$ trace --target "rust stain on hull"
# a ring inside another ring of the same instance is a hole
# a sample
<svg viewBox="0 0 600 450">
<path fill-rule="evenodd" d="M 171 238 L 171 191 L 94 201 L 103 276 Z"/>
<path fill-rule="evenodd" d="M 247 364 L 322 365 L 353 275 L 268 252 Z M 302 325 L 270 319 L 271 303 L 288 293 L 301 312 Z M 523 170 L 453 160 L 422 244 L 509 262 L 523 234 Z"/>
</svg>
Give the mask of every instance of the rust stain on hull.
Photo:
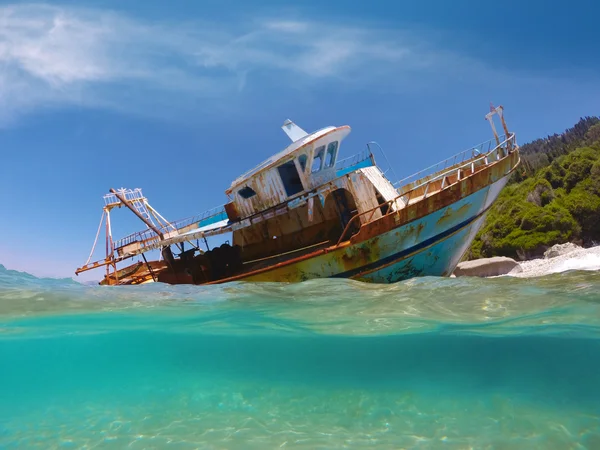
<svg viewBox="0 0 600 450">
<path fill-rule="evenodd" d="M 459 207 L 455 212 L 451 206 L 447 207 L 444 213 L 438 220 L 436 223 L 439 226 L 443 226 L 449 222 L 458 220 L 458 221 L 462 220 L 466 217 L 470 210 L 472 206 L 470 203 L 465 203 Z"/>
</svg>

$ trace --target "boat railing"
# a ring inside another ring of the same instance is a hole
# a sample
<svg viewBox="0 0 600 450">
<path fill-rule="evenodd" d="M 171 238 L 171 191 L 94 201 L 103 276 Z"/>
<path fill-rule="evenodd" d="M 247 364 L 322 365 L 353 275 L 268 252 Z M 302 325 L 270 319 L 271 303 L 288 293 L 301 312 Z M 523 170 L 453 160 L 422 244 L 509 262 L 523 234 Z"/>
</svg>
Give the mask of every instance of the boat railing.
<svg viewBox="0 0 600 450">
<path fill-rule="evenodd" d="M 451 183 L 447 182 L 455 176 L 457 181 L 462 180 L 461 175 L 464 169 L 471 169 L 471 174 L 475 172 L 475 169 L 481 166 L 487 166 L 490 162 L 499 160 L 505 157 L 515 146 L 515 135 L 511 134 L 508 139 L 505 139 L 491 150 L 486 153 L 477 153 L 472 157 L 452 166 L 447 170 L 442 170 L 411 184 L 410 189 L 403 186 L 397 190 L 408 205 L 411 199 L 411 194 L 424 187 L 424 197 L 427 196 L 429 186 L 433 183 L 442 180 L 441 189 L 445 188 Z"/>
<path fill-rule="evenodd" d="M 439 190 L 444 189 L 463 179 L 464 171 L 468 170 L 470 175 L 476 172 L 477 168 L 484 167 L 507 156 L 517 147 L 514 133 L 508 137 L 500 136 L 503 140 L 499 143 L 494 139 L 471 149 L 456 155 L 431 167 L 442 167 L 437 172 L 408 184 L 398 189 L 399 195 L 371 209 L 355 215 L 348 222 L 338 240 L 336 246 L 341 244 L 354 222 L 363 216 L 369 215 L 367 223 L 371 221 L 377 211 L 386 210 L 385 216 L 397 210 L 398 203 L 408 206 L 415 201 L 415 193 L 418 193 L 417 200 L 425 199 L 430 194 L 429 190 L 432 185 L 439 182 Z M 448 170 L 444 170 L 448 161 L 457 161 L 461 161 L 450 166 Z M 469 158 L 464 158 L 469 152 L 473 156 Z M 419 175 L 432 168 L 428 168 L 418 173 Z M 478 149 L 487 149 L 484 153 Z M 410 180 L 414 175 L 405 179 Z"/>
<path fill-rule="evenodd" d="M 199 224 L 206 220 L 225 213 L 224 204 L 206 211 L 200 214 L 176 221 L 171 223 L 178 230 L 197 223 Z"/>
<path fill-rule="evenodd" d="M 129 202 L 142 201 L 146 198 L 143 196 L 141 188 L 129 189 L 122 188 L 117 191 Z M 105 206 L 116 206 L 122 204 L 121 200 L 113 193 L 110 193 L 103 196 Z"/>
<path fill-rule="evenodd" d="M 444 160 L 402 179 L 394 183 L 394 187 L 404 190 L 409 190 L 413 187 L 426 181 L 431 177 L 446 169 L 451 169 L 458 165 L 479 155 L 485 155 L 493 152 L 499 147 L 506 143 L 510 138 L 514 138 L 514 133 L 508 140 L 505 135 L 498 136 L 498 140 L 492 139 L 458 153 Z"/>
<path fill-rule="evenodd" d="M 344 170 L 356 165 L 368 159 L 372 158 L 372 153 L 368 147 L 362 151 L 356 154 L 337 161 L 335 166 L 336 172 Z"/>
<path fill-rule="evenodd" d="M 224 214 L 224 204 L 197 215 L 175 221 L 163 226 L 157 226 L 158 230 L 163 234 L 173 233 L 174 231 L 178 233 L 187 231 L 187 226 L 191 229 L 200 227 L 202 222 L 220 215 Z M 118 249 L 136 242 L 140 243 L 141 248 L 148 246 L 161 238 L 152 229 L 147 229 L 129 235 L 115 242 L 115 248 Z"/>
</svg>

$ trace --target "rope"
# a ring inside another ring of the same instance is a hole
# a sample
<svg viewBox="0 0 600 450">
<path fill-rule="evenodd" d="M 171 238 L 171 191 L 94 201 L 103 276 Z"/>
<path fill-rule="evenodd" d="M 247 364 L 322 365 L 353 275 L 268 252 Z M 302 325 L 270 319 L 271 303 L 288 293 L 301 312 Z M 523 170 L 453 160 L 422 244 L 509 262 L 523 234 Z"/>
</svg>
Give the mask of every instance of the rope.
<svg viewBox="0 0 600 450">
<path fill-rule="evenodd" d="M 103 211 L 101 219 L 96 235 L 92 249 L 88 258 L 85 264 L 86 265 L 88 265 L 93 255 L 97 242 L 104 218 L 106 211 L 104 208 Z"/>
</svg>

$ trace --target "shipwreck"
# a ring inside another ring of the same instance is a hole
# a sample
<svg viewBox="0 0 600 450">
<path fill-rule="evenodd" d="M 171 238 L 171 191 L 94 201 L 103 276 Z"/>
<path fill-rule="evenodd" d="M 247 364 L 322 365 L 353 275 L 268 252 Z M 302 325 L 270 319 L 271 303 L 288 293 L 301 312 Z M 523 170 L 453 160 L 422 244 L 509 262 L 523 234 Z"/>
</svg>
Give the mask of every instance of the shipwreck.
<svg viewBox="0 0 600 450">
<path fill-rule="evenodd" d="M 492 128 L 493 138 L 397 182 L 391 182 L 375 160 L 373 150 L 379 146 L 372 141 L 363 152 L 346 159 L 338 159 L 342 142 L 351 130 L 349 126 L 329 127 L 309 134 L 288 119 L 282 127 L 292 142 L 288 147 L 234 180 L 225 192 L 229 201 L 220 207 L 183 220 L 169 221 L 150 205 L 140 189 L 112 189 L 104 198 L 102 217 L 90 256 L 76 274 L 104 267 L 106 272 L 101 285 L 132 285 L 153 282 L 176 284 L 210 284 L 234 281 L 269 282 L 298 282 L 314 278 L 345 278 L 380 283 L 390 283 L 417 276 L 449 276 L 472 242 L 490 208 L 520 161 L 515 135 L 507 129 L 502 106 L 490 109 L 486 117 Z M 147 227 L 141 231 L 114 241 L 111 229 L 111 210 L 124 207 L 130 209 Z M 91 262 L 102 227 L 105 231 L 105 257 Z M 210 241 L 224 235 L 232 237 L 219 245 L 211 245 Z M 505 134 L 497 133 L 494 121 L 498 116 Z"/>
</svg>

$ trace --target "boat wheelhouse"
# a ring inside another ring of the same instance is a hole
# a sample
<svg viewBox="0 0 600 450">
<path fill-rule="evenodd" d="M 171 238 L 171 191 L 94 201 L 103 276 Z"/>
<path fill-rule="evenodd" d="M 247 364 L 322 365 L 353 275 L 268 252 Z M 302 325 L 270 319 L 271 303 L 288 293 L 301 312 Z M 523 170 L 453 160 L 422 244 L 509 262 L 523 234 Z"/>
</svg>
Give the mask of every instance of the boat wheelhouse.
<svg viewBox="0 0 600 450">
<path fill-rule="evenodd" d="M 351 132 L 348 126 L 328 127 L 309 134 L 288 119 L 282 127 L 292 142 L 288 147 L 234 180 L 225 192 L 229 200 L 225 205 L 200 215 L 173 222 L 167 221 L 149 203 L 140 190 L 113 190 L 106 196 L 101 223 L 106 225 L 106 258 L 90 264 L 94 248 L 86 264 L 76 270 L 76 274 L 105 265 L 107 273 L 101 284 L 136 284 L 154 281 L 176 284 L 208 284 L 239 280 L 294 282 L 323 277 L 343 277 L 375 282 L 393 282 L 419 275 L 450 275 L 470 245 L 487 212 L 520 160 L 514 133 L 509 133 L 504 120 L 502 107 L 497 107 L 486 116 L 492 126 L 494 138 L 396 183 L 390 182 L 375 160 L 372 150 L 377 145 L 371 142 L 361 154 L 340 161 L 338 157 L 343 140 Z M 114 242 L 110 228 L 110 213 L 114 207 L 127 207 L 147 225 L 146 229 Z M 212 248 L 207 239 L 231 233 L 231 241 Z M 498 136 L 493 121 L 493 115 L 499 115 L 505 134 Z M 152 251 L 160 251 L 158 260 L 147 261 L 145 254 Z M 141 258 L 138 262 L 119 269 L 118 264 L 136 257 Z"/>
</svg>

